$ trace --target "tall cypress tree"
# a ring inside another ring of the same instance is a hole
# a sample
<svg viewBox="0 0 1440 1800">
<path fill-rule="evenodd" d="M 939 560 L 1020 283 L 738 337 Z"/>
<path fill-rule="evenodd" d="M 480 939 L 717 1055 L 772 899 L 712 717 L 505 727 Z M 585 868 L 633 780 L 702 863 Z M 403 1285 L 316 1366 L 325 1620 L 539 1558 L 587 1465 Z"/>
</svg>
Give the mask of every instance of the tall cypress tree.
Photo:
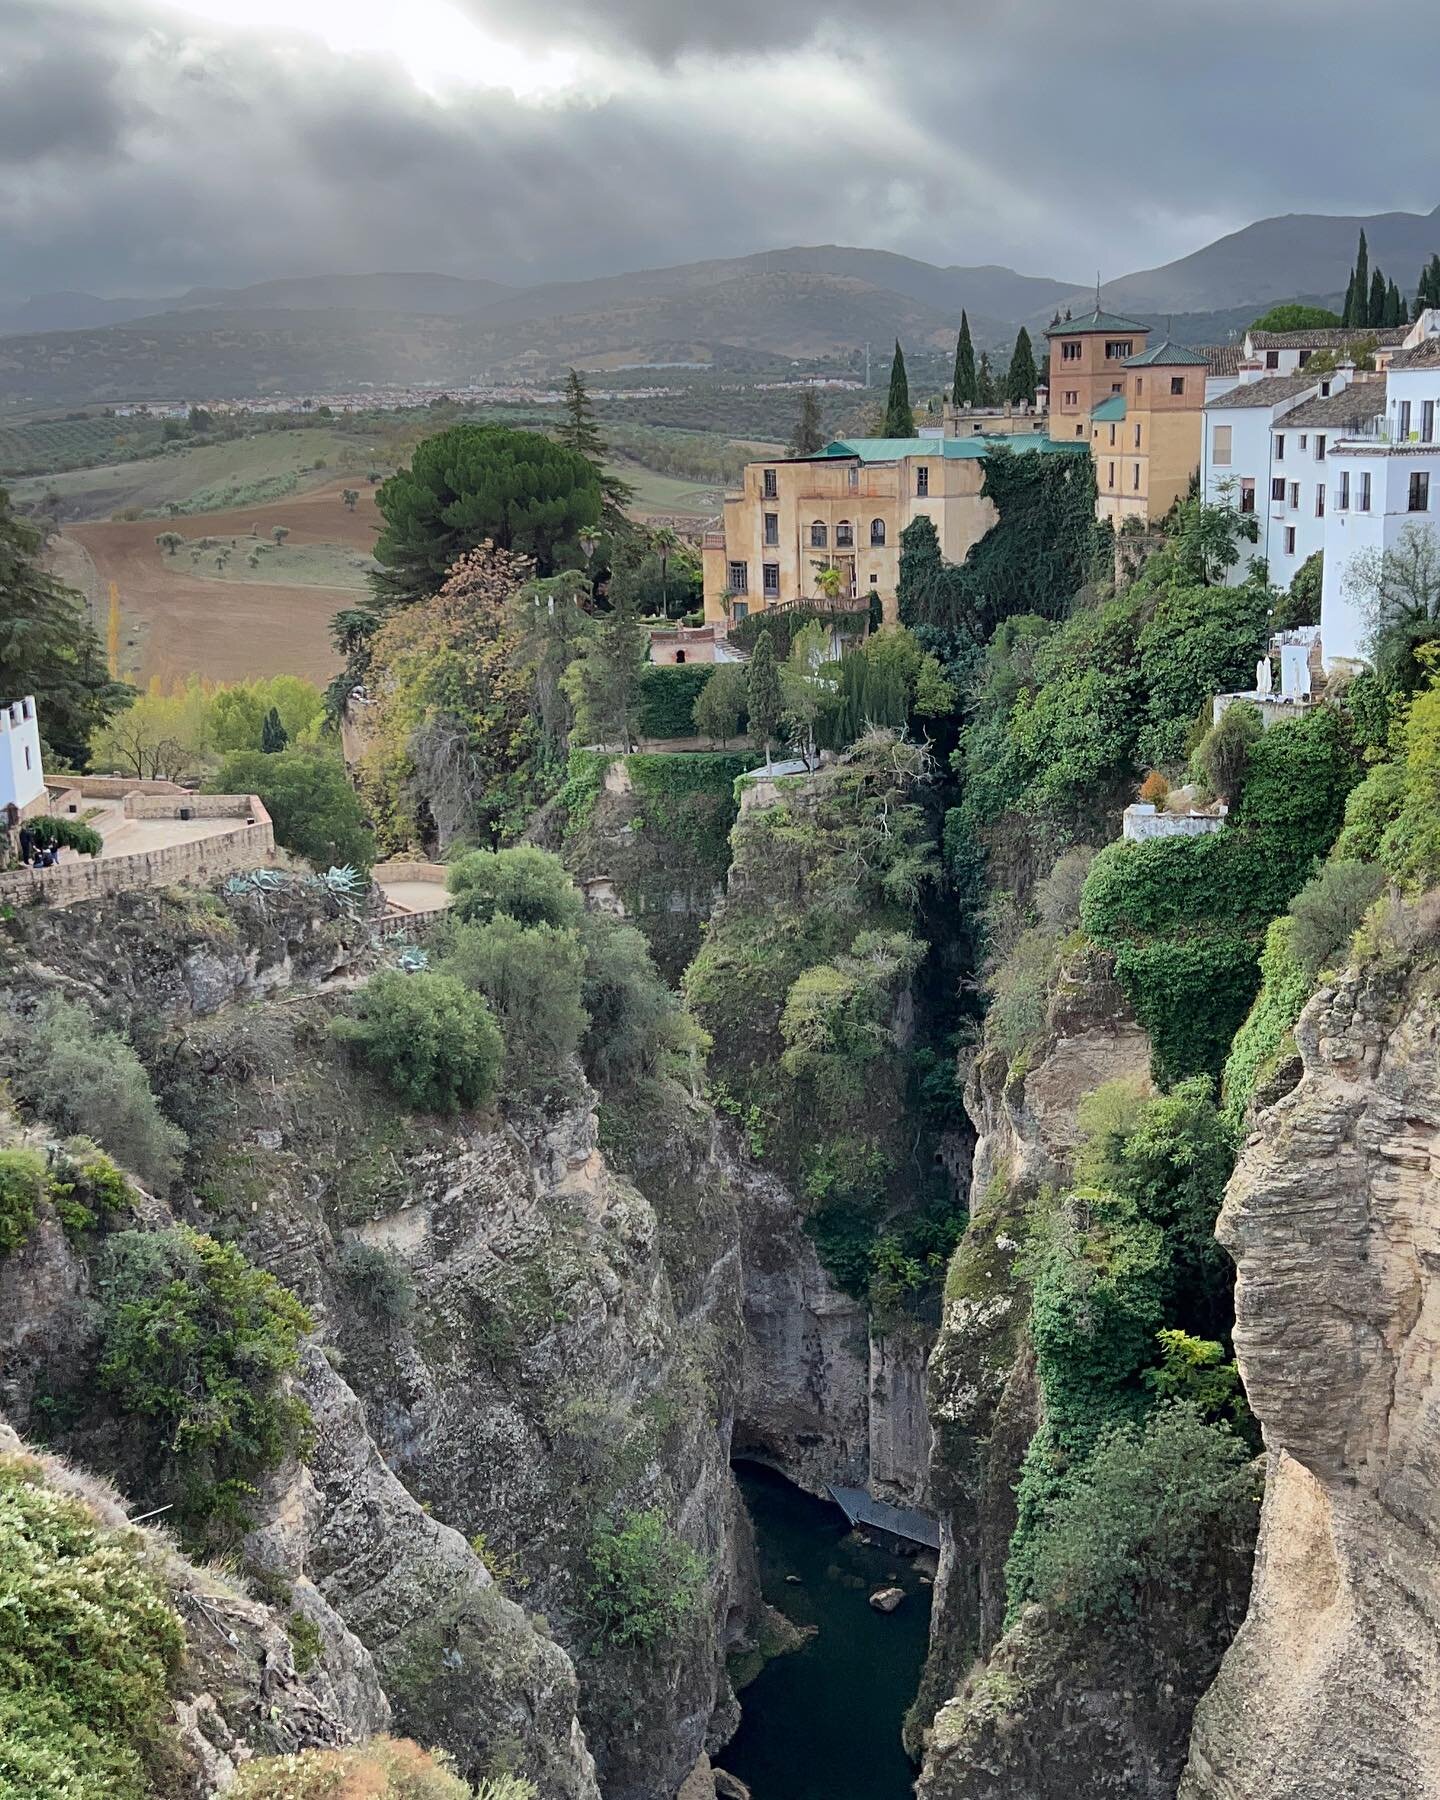
<svg viewBox="0 0 1440 1800">
<path fill-rule="evenodd" d="M 962 309 L 962 319 L 957 343 L 952 393 L 952 401 L 957 406 L 974 406 L 976 399 L 976 371 L 974 349 L 966 311 Z"/>
<path fill-rule="evenodd" d="M 1384 324 L 1387 328 L 1398 326 L 1404 322 L 1406 315 L 1405 303 L 1396 283 L 1393 279 L 1388 282 L 1386 294 Z"/>
<path fill-rule="evenodd" d="M 1354 315 L 1351 322 L 1355 327 L 1362 328 L 1371 323 L 1369 315 L 1370 277 L 1367 242 L 1363 228 L 1360 232 L 1354 275 Z"/>
<path fill-rule="evenodd" d="M 815 456 L 823 448 L 824 440 L 818 398 L 814 389 L 807 386 L 802 396 L 801 407 L 789 448 L 792 455 L 799 457 Z"/>
<path fill-rule="evenodd" d="M 989 357 L 988 352 L 982 352 L 977 373 L 977 403 L 983 407 L 994 407 L 998 400 L 998 392 Z"/>
<path fill-rule="evenodd" d="M 1355 324 L 1355 272 L 1352 266 L 1346 293 L 1341 318 L 1342 328 L 1352 328 Z"/>
<path fill-rule="evenodd" d="M 902 348 L 896 339 L 882 435 L 887 438 L 912 438 L 915 434 L 914 418 L 909 396 L 908 381 Z"/>
<path fill-rule="evenodd" d="M 1022 326 L 1018 331 L 1006 381 L 1006 397 L 1012 404 L 1035 403 L 1037 378 L 1031 341 L 1027 329 Z"/>
<path fill-rule="evenodd" d="M 1373 329 L 1382 327 L 1385 321 L 1387 286 L 1383 273 L 1377 266 L 1372 275 L 1366 319 L 1366 326 Z"/>
<path fill-rule="evenodd" d="M 758 634 L 747 672 L 747 710 L 752 738 L 759 741 L 763 747 L 768 768 L 772 741 L 777 731 L 782 709 L 782 695 L 770 633 L 767 627 Z"/>
</svg>

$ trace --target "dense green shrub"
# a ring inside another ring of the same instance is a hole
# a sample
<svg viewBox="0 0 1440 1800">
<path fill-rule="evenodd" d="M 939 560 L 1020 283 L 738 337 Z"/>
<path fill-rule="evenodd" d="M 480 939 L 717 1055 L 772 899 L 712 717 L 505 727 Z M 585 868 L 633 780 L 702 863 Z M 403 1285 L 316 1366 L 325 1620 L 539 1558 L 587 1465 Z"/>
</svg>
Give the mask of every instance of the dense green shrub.
<svg viewBox="0 0 1440 1800">
<path fill-rule="evenodd" d="M 587 1071 L 600 1086 L 614 1086 L 654 1071 L 667 1051 L 679 1052 L 698 1044 L 698 1038 L 674 993 L 658 975 L 642 933 L 633 926 L 599 913 L 586 915 L 581 930 L 585 966 L 580 1000 L 588 1020 L 580 1046 Z"/>
<path fill-rule="evenodd" d="M 167 1760 L 164 1734 L 169 1718 L 168 1690 L 184 1650 L 184 1633 L 168 1602 L 163 1575 L 136 1535 L 104 1530 L 86 1505 L 47 1486 L 41 1465 L 20 1455 L 0 1457 L 0 1793 L 71 1800 L 148 1800 Z"/>
<path fill-rule="evenodd" d="M 1296 959 L 1291 946 L 1292 920 L 1288 915 L 1271 922 L 1260 958 L 1261 986 L 1251 1010 L 1236 1033 L 1225 1062 L 1222 1085 L 1225 1118 L 1232 1132 L 1238 1132 L 1257 1087 L 1277 1066 L 1287 1047 L 1293 1047 L 1291 1032 L 1313 987 L 1312 977 Z"/>
<path fill-rule="evenodd" d="M 1186 735 L 1199 709 L 1215 694 L 1253 687 L 1255 664 L 1266 645 L 1271 593 L 1264 585 L 1248 582 L 1239 586 L 1174 585 L 1161 590 L 1154 612 L 1140 632 L 1137 645 L 1140 675 L 1146 692 L 1148 722 L 1138 737 L 1138 760 L 1153 765 L 1183 763 L 1187 750 Z"/>
<path fill-rule="evenodd" d="M 499 851 L 471 850 L 458 857 L 447 870 L 446 885 L 454 900 L 454 917 L 465 923 L 486 923 L 498 912 L 507 914 L 523 926 L 546 924 L 560 928 L 576 926 L 584 910 L 581 897 L 559 857 L 527 845 Z"/>
<path fill-rule="evenodd" d="M 1258 707 L 1246 701 L 1237 701 L 1229 706 L 1218 721 L 1206 733 L 1193 754 L 1197 778 L 1233 811 L 1239 804 L 1252 751 L 1263 735 L 1263 723 Z"/>
<path fill-rule="evenodd" d="M 107 1239 L 95 1277 L 100 1311 L 100 1382 L 123 1412 L 151 1422 L 152 1444 L 146 1468 L 179 1493 L 181 1517 L 198 1522 L 216 1515 L 235 1519 L 255 1477 L 305 1446 L 310 1425 L 306 1407 L 284 1389 L 285 1376 L 296 1366 L 298 1341 L 311 1327 L 310 1317 L 298 1299 L 236 1249 L 183 1227 L 161 1232 L 124 1232 Z"/>
<path fill-rule="evenodd" d="M 696 734 L 721 740 L 722 745 L 737 734 L 746 715 L 748 700 L 748 678 L 744 666 L 737 663 L 716 664 L 711 678 L 698 693 L 692 708 L 692 726 Z"/>
<path fill-rule="evenodd" d="M 36 1220 L 40 1204 L 47 1192 L 48 1180 L 44 1158 L 35 1151 L 11 1149 L 0 1151 L 0 1256 L 14 1252 L 27 1240 Z"/>
<path fill-rule="evenodd" d="M 715 671 L 717 665 L 690 663 L 682 665 L 646 665 L 640 676 L 637 727 L 640 737 L 658 739 L 684 739 L 695 735 L 694 706 Z"/>
<path fill-rule="evenodd" d="M 477 1792 L 458 1777 L 449 1758 L 442 1753 L 428 1753 L 409 1741 L 378 1736 L 360 1745 L 336 1749 L 313 1749 L 277 1756 L 262 1756 L 242 1764 L 233 1785 L 227 1790 L 232 1800 L 472 1800 L 472 1792 L 478 1800 L 536 1800 L 536 1788 L 525 1779 L 506 1775 L 482 1782 Z"/>
<path fill-rule="evenodd" d="M 506 1046 L 496 1021 L 485 1001 L 452 974 L 383 970 L 356 996 L 354 1016 L 335 1019 L 331 1031 L 380 1073 L 408 1104 L 425 1111 L 447 1113 L 484 1104 L 495 1093 Z"/>
<path fill-rule="evenodd" d="M 338 757 L 300 748 L 271 754 L 256 750 L 228 755 L 205 790 L 209 793 L 257 794 L 270 816 L 276 843 L 303 858 L 322 871 L 337 865 L 367 872 L 375 858 L 375 846 L 359 800 Z"/>
<path fill-rule="evenodd" d="M 585 953 L 576 930 L 543 924 L 526 927 L 507 914 L 498 912 L 485 924 L 459 926 L 449 938 L 442 965 L 446 975 L 487 1000 L 503 1032 L 506 1087 L 538 1088 L 562 1075 L 575 1056 L 589 1021 L 581 999 L 585 973 Z"/>
<path fill-rule="evenodd" d="M 1334 854 L 1338 859 L 1378 862 L 1385 835 L 1401 810 L 1409 786 L 1403 761 L 1382 762 L 1372 768 L 1347 798 L 1343 826 L 1334 846 Z"/>
<path fill-rule="evenodd" d="M 674 1652 L 676 1638 L 703 1612 L 707 1568 L 704 1559 L 678 1536 L 660 1510 L 629 1511 L 618 1526 L 602 1518 L 589 1545 L 588 1566 L 582 1582 L 585 1606 L 599 1643 L 644 1651 L 666 1645 Z"/>
<path fill-rule="evenodd" d="M 1289 915 L 1292 925 L 1289 940 L 1290 951 L 1310 981 L 1339 957 L 1342 961 L 1354 934 L 1385 886 L 1384 872 L 1371 863 L 1339 858 L 1326 863 L 1290 902 Z"/>
<path fill-rule="evenodd" d="M 185 1133 L 163 1117 L 144 1067 L 132 1046 L 117 1033 L 100 1028 L 85 1007 L 52 995 L 29 1020 L 7 1018 L 0 1028 L 0 1063 L 17 1100 L 63 1132 L 83 1132 L 103 1144 L 112 1156 L 147 1184 L 163 1191 L 175 1177 L 188 1142 Z"/>
<path fill-rule="evenodd" d="M 1205 1579 L 1219 1553 L 1254 1534 L 1260 1484 L 1250 1470 L 1247 1445 L 1223 1424 L 1206 1424 L 1194 1407 L 1173 1401 L 1160 1407 L 1144 1424 L 1120 1420 L 1107 1428 L 1082 1471 L 1056 1503 L 1035 1554 L 1030 1596 L 1079 1621 L 1096 1621 L 1110 1614 L 1126 1620 L 1164 1595 L 1188 1595 Z"/>
<path fill-rule="evenodd" d="M 100 855 L 103 848 L 103 839 L 100 833 L 82 821 L 65 817 L 38 815 L 27 820 L 26 825 L 36 843 L 42 846 L 69 848 L 80 854 L 94 858 Z"/>
</svg>

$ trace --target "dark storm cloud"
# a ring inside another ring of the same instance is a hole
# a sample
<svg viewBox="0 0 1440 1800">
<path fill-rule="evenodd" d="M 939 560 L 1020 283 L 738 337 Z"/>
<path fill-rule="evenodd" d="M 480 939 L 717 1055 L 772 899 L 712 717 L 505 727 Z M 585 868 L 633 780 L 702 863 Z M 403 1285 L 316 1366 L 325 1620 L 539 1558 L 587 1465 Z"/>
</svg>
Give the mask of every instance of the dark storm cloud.
<svg viewBox="0 0 1440 1800">
<path fill-rule="evenodd" d="M 1255 217 L 1284 210 L 1429 210 L 1440 198 L 1440 114 L 1430 93 L 1440 34 L 1432 0 L 1375 0 L 1360 23 L 1346 0 L 1208 0 L 1204 7 L 1068 0 L 888 0 L 554 0 L 522 11 L 517 0 L 459 0 L 479 23 L 516 43 L 606 58 L 603 80 L 537 103 L 480 87 L 441 104 L 383 60 L 331 55 L 313 40 L 185 27 L 151 0 L 9 0 L 0 101 L 0 299 L 61 287 L 153 294 L 324 270 L 434 268 L 524 282 L 676 262 L 795 242 L 867 243 L 941 262 L 1000 261 L 1077 280 L 1165 261 Z"/>
</svg>

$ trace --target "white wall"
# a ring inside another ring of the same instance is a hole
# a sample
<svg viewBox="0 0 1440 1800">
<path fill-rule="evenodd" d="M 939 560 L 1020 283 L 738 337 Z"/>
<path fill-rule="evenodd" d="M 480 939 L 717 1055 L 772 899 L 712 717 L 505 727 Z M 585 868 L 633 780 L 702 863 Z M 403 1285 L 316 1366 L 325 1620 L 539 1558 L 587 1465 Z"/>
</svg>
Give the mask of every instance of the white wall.
<svg viewBox="0 0 1440 1800">
<path fill-rule="evenodd" d="M 1207 406 L 1202 471 L 1204 499 L 1211 505 L 1221 504 L 1228 481 L 1232 503 L 1239 506 L 1243 480 L 1255 482 L 1255 515 L 1260 533 L 1256 544 L 1242 543 L 1240 559 L 1226 577 L 1232 586 L 1243 581 L 1252 561 L 1262 556 L 1271 558 L 1271 579 L 1284 586 L 1303 557 L 1286 558 L 1288 571 L 1282 580 L 1275 563 L 1276 552 L 1283 546 L 1283 526 L 1272 520 L 1271 485 L 1274 476 L 1285 473 L 1287 481 L 1304 477 L 1297 451 L 1293 469 L 1288 465 L 1291 454 L 1288 442 L 1286 468 L 1273 468 L 1272 423 L 1277 413 L 1290 410 L 1319 392 L 1318 381 L 1316 387 L 1270 406 Z M 1228 466 L 1215 461 L 1215 435 L 1218 427 L 1230 427 L 1231 453 Z M 1313 474 L 1309 502 L 1313 511 Z M 1243 394 L 1246 383 L 1240 385 L 1236 398 Z"/>
<path fill-rule="evenodd" d="M 1352 442 L 1328 458 L 1337 495 L 1341 470 L 1350 472 L 1351 508 L 1327 512 L 1322 600 L 1322 641 L 1325 667 L 1365 660 L 1369 624 L 1364 597 L 1351 591 L 1349 581 L 1353 559 L 1362 552 L 1383 553 L 1394 548 L 1411 528 L 1440 535 L 1440 447 L 1430 451 L 1385 448 L 1377 444 L 1367 449 Z M 1409 511 L 1410 475 L 1419 470 L 1430 476 L 1429 510 L 1421 513 Z M 1370 511 L 1361 511 L 1356 504 L 1364 472 L 1370 473 L 1372 485 Z"/>
<path fill-rule="evenodd" d="M 41 798 L 45 792 L 35 698 L 28 696 L 0 707 L 0 808 L 13 803 L 23 812 Z"/>
</svg>

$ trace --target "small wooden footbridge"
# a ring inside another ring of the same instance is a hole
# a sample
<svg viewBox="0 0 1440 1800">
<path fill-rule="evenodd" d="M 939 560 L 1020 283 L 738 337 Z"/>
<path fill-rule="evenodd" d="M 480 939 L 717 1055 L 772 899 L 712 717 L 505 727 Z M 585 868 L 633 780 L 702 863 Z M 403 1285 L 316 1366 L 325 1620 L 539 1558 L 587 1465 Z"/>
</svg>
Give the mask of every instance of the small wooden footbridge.
<svg viewBox="0 0 1440 1800">
<path fill-rule="evenodd" d="M 827 1482 L 826 1486 L 833 1500 L 845 1513 L 851 1525 L 891 1535 L 938 1551 L 940 1544 L 939 1527 L 936 1521 L 915 1509 L 898 1507 L 873 1499 L 866 1490 L 840 1486 Z"/>
</svg>

